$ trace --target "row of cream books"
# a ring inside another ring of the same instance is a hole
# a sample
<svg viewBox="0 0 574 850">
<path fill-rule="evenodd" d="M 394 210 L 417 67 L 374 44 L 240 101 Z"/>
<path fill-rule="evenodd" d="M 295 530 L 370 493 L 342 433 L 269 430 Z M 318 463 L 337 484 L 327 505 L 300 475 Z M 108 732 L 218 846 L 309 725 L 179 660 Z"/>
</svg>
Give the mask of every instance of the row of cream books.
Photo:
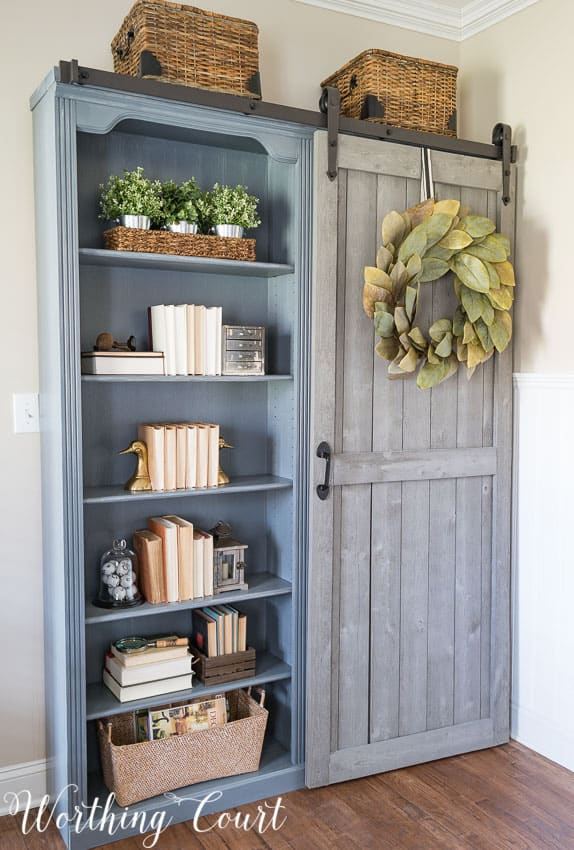
<svg viewBox="0 0 574 850">
<path fill-rule="evenodd" d="M 147 529 L 135 531 L 133 535 L 133 546 L 138 557 L 140 590 L 147 601 L 151 603 L 180 602 L 212 596 L 214 587 L 213 535 L 195 527 L 193 523 L 175 515 L 148 517 Z"/>
<path fill-rule="evenodd" d="M 139 699 L 144 699 L 192 688 L 192 658 L 187 645 L 161 648 L 150 648 L 134 654 L 127 654 L 118 650 L 113 643 L 105 658 L 103 674 L 103 681 L 106 686 L 121 703 Z M 163 637 L 174 638 L 179 635 L 169 635 Z"/>
<path fill-rule="evenodd" d="M 199 732 L 226 725 L 229 718 L 228 700 L 222 693 L 209 698 L 198 699 L 186 704 L 169 705 L 153 709 L 143 709 L 136 711 L 137 742 L 159 740 Z"/>
<path fill-rule="evenodd" d="M 169 376 L 182 375 L 197 375 L 216 376 L 222 374 L 222 308 L 199 305 L 162 305 L 152 305 L 149 310 L 150 346 L 154 352 L 164 352 L 164 374 Z"/>
<path fill-rule="evenodd" d="M 148 466 L 152 490 L 159 491 L 213 487 L 218 486 L 219 459 L 219 425 L 210 423 L 158 423 L 154 424 L 139 424 L 138 429 L 138 439 L 146 443 L 148 455 Z"/>
</svg>

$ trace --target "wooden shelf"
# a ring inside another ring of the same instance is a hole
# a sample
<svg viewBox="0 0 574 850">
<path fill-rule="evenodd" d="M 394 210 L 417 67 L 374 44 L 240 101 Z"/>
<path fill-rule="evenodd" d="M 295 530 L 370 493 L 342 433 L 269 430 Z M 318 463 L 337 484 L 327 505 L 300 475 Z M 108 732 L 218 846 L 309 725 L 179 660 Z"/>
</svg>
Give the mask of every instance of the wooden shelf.
<svg viewBox="0 0 574 850">
<path fill-rule="evenodd" d="M 87 625 L 153 615 L 177 612 L 196 608 L 211 604 L 221 604 L 236 603 L 248 600 L 290 594 L 292 590 L 292 584 L 270 573 L 253 573 L 248 575 L 249 590 L 245 591 L 232 591 L 214 596 L 200 598 L 183 602 L 175 603 L 151 604 L 146 602 L 137 607 L 121 609 L 106 609 L 97 607 L 90 602 L 86 603 L 85 621 Z"/>
<path fill-rule="evenodd" d="M 293 381 L 293 376 L 288 374 L 284 375 L 268 374 L 264 375 L 214 376 L 191 376 L 135 375 L 81 375 L 81 381 L 89 383 L 144 382 L 170 383 L 174 382 L 195 383 L 200 382 L 243 383 L 247 382 L 254 383 L 262 383 L 280 381 Z"/>
<path fill-rule="evenodd" d="M 149 269 L 159 271 L 181 271 L 191 273 L 226 275 L 245 277 L 269 278 L 292 274 L 295 268 L 288 264 L 243 261 L 137 252 L 114 251 L 94 248 L 79 248 L 80 265 L 94 265 L 107 267 Z"/>
<path fill-rule="evenodd" d="M 119 702 L 102 682 L 87 685 L 86 692 L 86 717 L 88 721 L 115 714 L 133 711 L 137 709 L 161 705 L 177 700 L 178 702 L 245 687 L 261 685 L 270 682 L 288 679 L 291 677 L 291 669 L 289 665 L 269 653 L 258 651 L 256 663 L 256 671 L 254 676 L 227 683 L 222 683 L 206 686 L 198 682 L 193 688 L 160 695 L 145 699 L 133 700 L 123 703 Z"/>
<path fill-rule="evenodd" d="M 115 502 L 126 502 L 139 500 L 150 501 L 156 501 L 168 499 L 222 495 L 288 489 L 292 487 L 292 480 L 270 475 L 256 475 L 254 476 L 238 476 L 230 484 L 209 488 L 200 488 L 188 490 L 156 491 L 149 491 L 132 493 L 125 490 L 122 485 L 117 485 L 94 487 L 85 487 L 84 492 L 84 504 L 101 504 Z"/>
</svg>

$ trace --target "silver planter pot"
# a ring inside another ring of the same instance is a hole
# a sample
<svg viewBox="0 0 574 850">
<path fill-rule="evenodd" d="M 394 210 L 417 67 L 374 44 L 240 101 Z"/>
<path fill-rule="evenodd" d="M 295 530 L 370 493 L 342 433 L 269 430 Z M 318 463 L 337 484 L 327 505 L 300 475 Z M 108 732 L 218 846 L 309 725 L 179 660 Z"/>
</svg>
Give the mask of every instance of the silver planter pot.
<svg viewBox="0 0 574 850">
<path fill-rule="evenodd" d="M 150 229 L 151 223 L 150 217 L 141 215 L 122 215 L 120 218 L 120 224 L 125 227 L 146 230 Z"/>
<path fill-rule="evenodd" d="M 244 233 L 244 228 L 238 225 L 223 224 L 221 225 L 215 225 L 215 232 L 217 236 L 223 237 L 242 238 Z"/>
<path fill-rule="evenodd" d="M 166 226 L 166 229 L 172 232 L 191 234 L 197 234 L 198 230 L 198 223 L 190 223 L 186 221 L 180 221 L 178 222 L 174 222 Z"/>
</svg>

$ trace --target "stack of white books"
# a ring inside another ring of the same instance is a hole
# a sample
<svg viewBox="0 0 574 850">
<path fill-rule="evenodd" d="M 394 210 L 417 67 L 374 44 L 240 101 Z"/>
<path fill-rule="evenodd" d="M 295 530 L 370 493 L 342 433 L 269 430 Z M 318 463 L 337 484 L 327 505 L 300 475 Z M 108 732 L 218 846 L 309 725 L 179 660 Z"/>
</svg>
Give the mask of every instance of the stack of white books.
<svg viewBox="0 0 574 850">
<path fill-rule="evenodd" d="M 148 454 L 148 465 L 152 489 L 157 491 L 214 487 L 218 486 L 219 458 L 219 425 L 211 423 L 159 423 L 155 424 L 139 424 L 138 429 L 138 439 L 146 443 Z"/>
<path fill-rule="evenodd" d="M 217 376 L 222 374 L 221 350 L 222 346 L 222 307 L 183 305 L 154 305 L 149 308 L 150 346 L 153 351 L 164 353 L 164 374 L 170 376 L 182 375 Z"/>
</svg>

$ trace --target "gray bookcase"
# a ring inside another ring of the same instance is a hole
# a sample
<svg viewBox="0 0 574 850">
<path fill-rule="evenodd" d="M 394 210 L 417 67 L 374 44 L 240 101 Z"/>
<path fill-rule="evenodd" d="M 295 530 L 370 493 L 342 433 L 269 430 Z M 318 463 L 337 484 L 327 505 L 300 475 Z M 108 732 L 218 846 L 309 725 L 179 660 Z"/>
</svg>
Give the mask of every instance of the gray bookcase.
<svg viewBox="0 0 574 850">
<path fill-rule="evenodd" d="M 311 128 L 158 98 L 61 83 L 54 72 L 32 98 L 35 136 L 41 383 L 48 716 L 49 788 L 54 795 L 69 787 L 59 801 L 62 811 L 105 795 L 96 740 L 96 722 L 103 716 L 166 702 L 166 696 L 121 705 L 100 682 L 104 654 L 111 641 L 125 635 L 191 631 L 191 610 L 205 600 L 116 611 L 93 607 L 99 557 L 114 537 L 128 536 L 154 513 L 177 513 L 208 529 L 220 518 L 231 522 L 238 538 L 248 543 L 248 590 L 226 596 L 248 614 L 248 637 L 259 653 L 255 677 L 214 688 L 197 685 L 177 699 L 254 684 L 266 688 L 269 723 L 259 772 L 194 786 L 178 794 L 183 798 L 217 789 L 224 792 L 216 807 L 220 810 L 303 786 L 304 633 L 307 493 L 311 171 Z M 102 249 L 103 223 L 98 220 L 98 186 L 111 174 L 140 165 L 159 179 L 196 177 L 204 188 L 215 182 L 244 183 L 261 198 L 262 227 L 257 231 L 257 263 L 110 252 Z M 147 306 L 154 303 L 199 303 L 223 306 L 224 322 L 265 325 L 268 337 L 268 374 L 262 377 L 191 378 L 81 376 L 79 351 L 91 348 L 98 333 L 107 330 L 120 339 L 134 333 L 141 348 L 147 340 Z M 222 459 L 232 484 L 214 491 L 130 494 L 122 490 L 134 460 L 116 454 L 135 437 L 138 422 L 167 420 L 215 421 L 235 448 Z M 175 804 L 161 795 L 135 807 L 149 812 L 167 808 L 175 822 L 192 818 L 198 801 Z M 63 838 L 73 850 L 105 844 L 106 834 L 64 832 Z"/>
</svg>

